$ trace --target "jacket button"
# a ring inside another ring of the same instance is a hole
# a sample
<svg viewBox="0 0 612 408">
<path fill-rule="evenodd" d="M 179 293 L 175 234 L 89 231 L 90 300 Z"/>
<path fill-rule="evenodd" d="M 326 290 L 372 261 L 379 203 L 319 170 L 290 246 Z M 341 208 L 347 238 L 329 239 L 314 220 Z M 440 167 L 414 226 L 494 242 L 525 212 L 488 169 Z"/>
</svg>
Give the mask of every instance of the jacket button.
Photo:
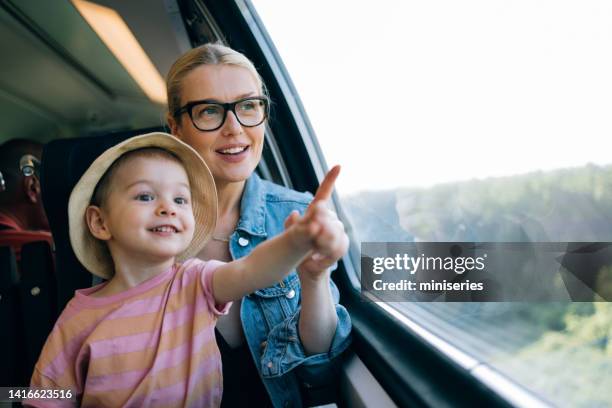
<svg viewBox="0 0 612 408">
<path fill-rule="evenodd" d="M 247 238 L 241 237 L 240 237 L 238 241 L 238 244 L 243 247 L 247 246 L 249 244 L 249 240 Z"/>
<path fill-rule="evenodd" d="M 271 369 L 273 366 L 273 362 L 269 361 L 267 364 L 267 367 Z"/>
<path fill-rule="evenodd" d="M 265 348 L 267 345 L 267 341 L 263 341 L 262 343 L 261 341 L 260 347 L 261 349 L 265 349 Z"/>
<path fill-rule="evenodd" d="M 295 290 L 291 289 L 288 293 L 285 294 L 286 298 L 290 299 L 294 298 L 296 293 L 295 294 Z"/>
</svg>

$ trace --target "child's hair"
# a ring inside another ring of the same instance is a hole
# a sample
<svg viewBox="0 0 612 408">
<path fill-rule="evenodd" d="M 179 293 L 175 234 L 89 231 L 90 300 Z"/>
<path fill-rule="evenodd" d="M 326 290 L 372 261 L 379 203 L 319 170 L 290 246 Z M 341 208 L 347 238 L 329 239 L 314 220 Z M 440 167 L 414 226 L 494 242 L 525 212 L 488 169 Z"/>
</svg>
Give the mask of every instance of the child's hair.
<svg viewBox="0 0 612 408">
<path fill-rule="evenodd" d="M 100 179 L 94 190 L 90 204 L 99 207 L 103 206 L 108 196 L 115 175 L 119 168 L 130 160 L 138 157 L 147 158 L 162 158 L 177 162 L 182 165 L 183 165 L 182 161 L 173 153 L 167 150 L 157 147 L 146 147 L 127 152 L 114 161 L 112 165 L 108 169 Z"/>
</svg>

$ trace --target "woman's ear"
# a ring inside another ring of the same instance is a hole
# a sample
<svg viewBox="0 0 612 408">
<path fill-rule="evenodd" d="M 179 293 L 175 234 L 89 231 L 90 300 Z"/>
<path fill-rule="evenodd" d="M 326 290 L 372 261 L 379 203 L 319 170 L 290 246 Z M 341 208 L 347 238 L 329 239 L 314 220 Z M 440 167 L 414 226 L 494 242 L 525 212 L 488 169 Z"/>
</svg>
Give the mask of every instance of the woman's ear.
<svg viewBox="0 0 612 408">
<path fill-rule="evenodd" d="M 175 136 L 180 137 L 178 133 L 179 126 L 175 118 L 168 112 L 166 115 L 167 122 L 170 129 L 171 134 Z"/>
<path fill-rule="evenodd" d="M 86 210 L 86 214 L 85 214 L 87 225 L 91 233 L 95 238 L 106 241 L 110 239 L 112 236 L 105 221 L 103 212 L 98 206 L 90 205 Z"/>
</svg>

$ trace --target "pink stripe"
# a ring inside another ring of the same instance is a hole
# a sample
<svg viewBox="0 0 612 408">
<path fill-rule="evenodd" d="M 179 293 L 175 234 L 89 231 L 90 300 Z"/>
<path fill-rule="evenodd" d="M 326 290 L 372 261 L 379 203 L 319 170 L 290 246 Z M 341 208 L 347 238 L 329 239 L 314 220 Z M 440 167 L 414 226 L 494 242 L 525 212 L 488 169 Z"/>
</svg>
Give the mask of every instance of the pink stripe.
<svg viewBox="0 0 612 408">
<path fill-rule="evenodd" d="M 51 362 L 51 363 L 42 369 L 42 374 L 50 378 L 60 378 L 63 374 L 71 365 L 75 363 L 77 354 L 81 349 L 85 338 L 90 335 L 104 318 L 104 315 L 87 327 L 71 339 L 67 341 L 63 349 Z M 57 342 L 57 336 L 60 336 L 61 330 L 53 332 L 52 335 Z M 78 378 L 79 373 L 77 373 Z"/>
<path fill-rule="evenodd" d="M 166 299 L 175 295 L 181 291 L 186 287 L 193 283 L 195 274 L 182 273 L 180 279 L 175 279 L 170 289 L 170 291 L 153 297 L 131 301 L 124 304 L 117 311 L 112 313 L 107 316 L 106 320 L 111 320 L 128 317 L 135 317 L 146 314 L 154 313 L 158 313 L 162 304 L 167 304 Z"/>
<path fill-rule="evenodd" d="M 191 342 L 189 341 L 173 349 L 170 349 L 160 353 L 156 359 L 155 364 L 151 371 L 155 373 L 165 369 L 179 365 L 184 360 L 189 358 L 191 354 L 199 352 L 206 346 L 211 347 L 213 346 L 210 344 L 216 344 L 214 338 L 214 326 L 209 325 L 193 337 Z"/>
<path fill-rule="evenodd" d="M 165 314 L 164 320 L 162 324 L 162 334 L 168 331 L 184 325 L 188 323 L 193 323 L 196 314 L 202 312 L 203 308 L 200 301 L 199 303 L 196 299 L 196 304 L 187 304 L 173 312 Z"/>
<path fill-rule="evenodd" d="M 91 353 L 91 360 L 99 358 L 106 357 L 110 355 L 127 353 L 139 351 L 154 347 L 158 344 L 160 336 L 157 331 L 153 332 L 145 332 L 132 335 L 115 337 L 90 343 Z M 165 333 L 179 327 L 193 322 L 196 314 L 201 313 L 206 313 L 207 303 L 199 301 L 194 305 L 186 305 L 174 312 L 165 315 L 162 325 L 161 333 Z"/>
<path fill-rule="evenodd" d="M 130 398 L 125 406 L 143 407 L 141 406 L 154 406 L 160 404 L 176 406 L 181 405 L 176 403 L 181 402 L 195 392 L 194 385 L 196 385 L 208 376 L 217 376 L 218 382 L 213 384 L 211 388 L 204 391 L 198 400 L 201 401 L 215 401 L 215 396 L 217 403 L 220 399 L 222 386 L 219 375 L 220 369 L 220 361 L 218 356 L 213 356 L 202 361 L 196 366 L 194 371 L 190 372 L 188 377 L 189 385 L 186 390 L 186 379 L 165 387 L 159 388 L 149 392 Z M 210 404 L 203 404 L 199 403 L 190 405 L 195 407 L 214 406 Z M 174 404 L 169 403 L 176 402 Z"/>
<path fill-rule="evenodd" d="M 53 378 L 61 377 L 64 371 L 77 360 L 82 348 L 84 341 L 97 327 L 101 322 L 107 320 L 107 316 L 103 316 L 88 327 L 80 332 L 66 343 L 63 350 L 54 358 L 48 366 L 43 368 L 42 373 L 46 376 Z M 113 339 L 90 343 L 91 354 L 95 354 L 99 357 L 113 353 L 114 349 L 110 344 L 103 345 L 101 350 L 94 349 L 95 344 L 107 342 L 112 342 Z M 128 341 L 118 342 L 120 347 L 136 351 L 130 349 L 129 339 Z M 126 338 L 141 336 L 151 337 L 151 333 L 144 333 L 131 336 L 125 336 Z M 55 331 L 54 335 L 58 335 L 61 331 L 61 328 L 59 332 Z M 98 355 L 98 351 L 102 351 L 102 355 Z M 105 348 L 111 349 L 105 352 Z M 140 339 L 141 343 L 144 338 Z"/>
<path fill-rule="evenodd" d="M 82 308 L 78 307 L 78 302 L 76 302 L 73 297 L 69 302 L 57 320 L 56 325 L 64 325 L 64 323 L 70 319 L 75 315 L 81 312 Z"/>
<path fill-rule="evenodd" d="M 142 350 L 156 346 L 159 337 L 154 335 L 150 332 L 139 333 L 139 334 L 117 337 L 90 343 L 91 353 L 90 361 L 116 354 L 123 354 Z"/>
<path fill-rule="evenodd" d="M 112 320 L 130 317 L 135 317 L 147 314 L 158 313 L 166 294 L 155 296 L 148 298 L 136 300 L 131 302 L 127 302 L 115 311 L 108 314 L 105 320 Z"/>
<path fill-rule="evenodd" d="M 210 388 L 208 388 L 194 401 L 192 400 L 189 405 L 191 407 L 207 407 L 218 406 L 221 401 L 223 385 L 221 381 L 221 364 L 220 355 L 216 355 L 216 361 L 212 361 L 212 357 L 208 362 L 202 362 L 196 369 L 195 373 L 189 377 L 189 386 L 187 396 L 192 395 L 196 392 L 196 388 L 206 375 L 213 375 L 217 377 L 217 384 L 213 383 Z M 217 370 L 218 370 L 216 374 L 212 369 L 210 374 L 206 374 L 202 367 L 210 364 L 214 364 Z"/>
<path fill-rule="evenodd" d="M 117 390 L 128 388 L 132 388 L 136 385 L 140 383 L 145 376 L 148 370 L 134 370 L 110 375 L 90 376 L 87 379 L 85 393 L 90 392 L 95 392 Z"/>
<path fill-rule="evenodd" d="M 120 373 L 87 377 L 87 389 L 93 391 L 107 391 L 135 387 L 140 383 L 149 370 L 151 374 L 157 373 L 162 370 L 176 366 L 180 364 L 191 356 L 195 352 L 199 352 L 206 346 L 213 347 L 214 342 L 214 338 L 212 334 L 213 326 L 207 326 L 194 337 L 192 342 L 187 342 L 173 349 L 160 353 L 157 357 L 153 367 L 149 369 L 131 371 Z M 216 354 L 212 358 L 218 359 L 218 354 Z"/>
<path fill-rule="evenodd" d="M 186 394 L 186 379 L 185 379 L 175 384 L 154 390 L 151 392 L 149 397 L 150 399 L 146 405 L 160 404 L 167 405 L 172 402 L 177 402 L 181 401 L 185 398 Z M 173 404 L 174 406 L 179 405 L 177 404 Z"/>
</svg>

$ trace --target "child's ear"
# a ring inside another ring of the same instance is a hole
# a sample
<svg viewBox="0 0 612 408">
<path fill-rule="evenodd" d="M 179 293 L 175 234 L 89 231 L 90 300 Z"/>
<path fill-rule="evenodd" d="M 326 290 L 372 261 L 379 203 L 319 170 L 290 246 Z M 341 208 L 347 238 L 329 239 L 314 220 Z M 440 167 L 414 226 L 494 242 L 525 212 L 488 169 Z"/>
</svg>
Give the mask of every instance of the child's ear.
<svg viewBox="0 0 612 408">
<path fill-rule="evenodd" d="M 86 210 L 85 216 L 88 227 L 91 233 L 95 238 L 106 241 L 110 239 L 111 235 L 109 230 L 105 222 L 104 216 L 102 211 L 98 206 L 90 205 Z"/>
</svg>

